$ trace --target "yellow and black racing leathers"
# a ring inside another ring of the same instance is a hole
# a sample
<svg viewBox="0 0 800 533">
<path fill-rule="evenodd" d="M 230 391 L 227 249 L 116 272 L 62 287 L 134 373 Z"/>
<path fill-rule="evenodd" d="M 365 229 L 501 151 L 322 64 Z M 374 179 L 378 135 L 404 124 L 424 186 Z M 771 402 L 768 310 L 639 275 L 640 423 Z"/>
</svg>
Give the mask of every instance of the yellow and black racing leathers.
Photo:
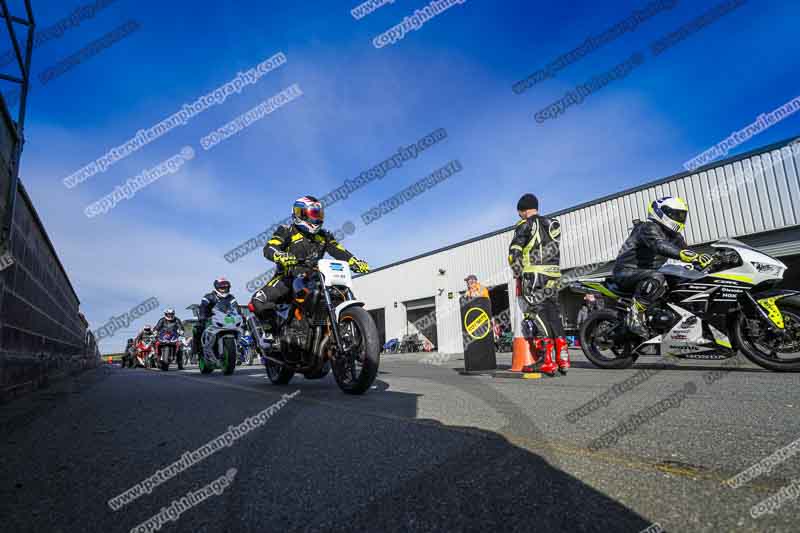
<svg viewBox="0 0 800 533">
<path fill-rule="evenodd" d="M 560 259 L 560 244 L 561 230 L 558 220 L 536 215 L 517 223 L 509 251 L 509 262 L 516 278 L 521 278 L 522 296 L 527 305 L 525 313 L 533 319 L 537 327 L 542 330 L 537 336 L 554 338 L 564 336 L 564 332 L 558 296 L 561 274 L 559 265 Z"/>
<path fill-rule="evenodd" d="M 321 228 L 316 234 L 305 232 L 295 225 L 280 225 L 264 247 L 263 254 L 267 259 L 276 263 L 276 273 L 267 284 L 254 294 L 252 301 L 256 315 L 260 318 L 266 318 L 271 310 L 291 293 L 293 277 L 298 269 L 302 271 L 302 265 L 297 265 L 304 260 L 319 261 L 326 253 L 337 260 L 347 261 L 358 272 L 367 265 L 358 260 L 337 241 L 331 232 Z"/>
</svg>

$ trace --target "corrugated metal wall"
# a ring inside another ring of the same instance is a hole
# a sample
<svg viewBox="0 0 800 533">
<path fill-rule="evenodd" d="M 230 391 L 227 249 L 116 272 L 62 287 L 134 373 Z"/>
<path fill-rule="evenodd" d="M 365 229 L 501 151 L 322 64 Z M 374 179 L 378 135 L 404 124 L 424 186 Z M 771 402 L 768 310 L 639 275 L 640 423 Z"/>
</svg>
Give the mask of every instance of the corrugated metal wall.
<svg viewBox="0 0 800 533">
<path fill-rule="evenodd" d="M 672 195 L 683 197 L 691 206 L 686 236 L 689 244 L 709 243 L 724 237 L 734 237 L 780 229 L 800 224 L 800 142 L 721 163 L 710 169 L 669 180 L 616 197 L 555 214 L 562 224 L 562 243 L 561 266 L 563 270 L 613 261 L 632 225 L 632 219 L 645 219 L 649 202 L 658 197 Z M 508 246 L 513 232 L 509 230 L 355 278 L 356 296 L 366 301 L 368 309 L 385 308 L 386 338 L 401 337 L 406 333 L 406 313 L 402 302 L 427 297 L 436 297 L 439 352 L 456 353 L 462 350 L 458 293 L 465 289 L 464 277 L 473 272 L 486 287 L 514 282 L 506 262 Z M 515 301 L 510 307 L 516 318 L 519 312 Z M 454 292 L 455 299 L 448 299 L 447 292 Z M 447 272 L 439 276 L 439 268 Z"/>
<path fill-rule="evenodd" d="M 599 203 L 562 214 L 558 217 L 562 224 L 562 268 L 564 269 L 613 260 L 629 232 L 633 219 L 646 217 L 647 205 L 656 197 L 671 195 L 685 198 L 691 207 L 686 232 L 688 244 L 708 243 L 724 237 L 735 237 L 784 228 L 800 224 L 800 142 L 793 145 L 752 156 Z"/>
</svg>

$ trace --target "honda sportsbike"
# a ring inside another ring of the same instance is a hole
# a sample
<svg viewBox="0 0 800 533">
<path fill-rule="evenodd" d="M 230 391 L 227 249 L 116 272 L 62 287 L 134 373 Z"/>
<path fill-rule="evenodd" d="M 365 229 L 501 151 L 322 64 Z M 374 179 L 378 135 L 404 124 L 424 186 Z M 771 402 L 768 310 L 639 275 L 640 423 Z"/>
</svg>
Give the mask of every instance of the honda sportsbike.
<svg viewBox="0 0 800 533">
<path fill-rule="evenodd" d="M 667 279 L 669 290 L 662 304 L 647 308 L 645 326 L 648 332 L 644 338 L 634 334 L 627 326 L 626 318 L 632 310 L 632 293 L 621 290 L 610 278 L 605 280 L 589 279 L 581 280 L 573 287 L 577 290 L 601 295 L 614 304 L 589 315 L 580 328 L 581 349 L 591 362 L 600 368 L 626 368 L 631 366 L 640 355 L 657 355 L 687 359 L 715 360 L 731 358 L 740 351 L 755 364 L 773 371 L 800 371 L 800 291 L 776 289 L 788 267 L 782 262 L 735 239 L 724 239 L 712 245 L 716 250 L 711 264 L 704 270 L 688 265 L 666 264 L 659 270 Z"/>
<path fill-rule="evenodd" d="M 255 334 L 256 346 L 264 362 L 269 380 L 275 384 L 287 384 L 297 372 L 309 379 L 324 378 L 331 370 L 340 389 L 349 394 L 362 394 L 371 387 L 378 373 L 381 346 L 376 325 L 364 307 L 364 303 L 353 296 L 351 272 L 347 262 L 307 258 L 300 260 L 299 268 L 294 271 L 295 279 L 290 303 L 279 303 L 270 324 L 275 338 Z M 249 317 L 250 331 L 259 332 L 263 328 L 254 314 Z M 250 310 L 255 311 L 251 302 Z"/>
<path fill-rule="evenodd" d="M 218 301 L 211 310 L 211 316 L 202 334 L 200 354 L 198 358 L 198 363 L 201 373 L 206 374 L 211 373 L 215 368 L 220 368 L 225 375 L 230 375 L 234 372 L 238 355 L 238 342 L 243 333 L 243 318 L 238 309 L 226 301 Z"/>
<path fill-rule="evenodd" d="M 160 367 L 162 371 L 168 371 L 169 365 L 173 362 L 177 362 L 178 369 L 182 370 L 184 366 L 182 343 L 178 332 L 169 330 L 163 330 L 158 335 L 155 345 L 155 352 Z"/>
<path fill-rule="evenodd" d="M 144 337 L 137 342 L 135 349 L 135 356 L 133 362 L 133 366 L 136 367 L 148 368 L 153 366 L 154 343 L 154 339 L 153 335 L 148 337 Z"/>
</svg>

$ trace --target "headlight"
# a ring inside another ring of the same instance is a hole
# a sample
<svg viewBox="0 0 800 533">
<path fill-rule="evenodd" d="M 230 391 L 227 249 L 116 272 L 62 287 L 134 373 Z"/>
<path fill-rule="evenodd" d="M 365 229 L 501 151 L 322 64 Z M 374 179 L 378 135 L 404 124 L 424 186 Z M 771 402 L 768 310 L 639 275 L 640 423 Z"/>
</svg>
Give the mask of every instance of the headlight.
<svg viewBox="0 0 800 533">
<path fill-rule="evenodd" d="M 776 265 L 764 263 L 757 262 L 753 262 L 752 264 L 760 274 L 771 275 L 777 277 L 782 278 L 785 270 L 784 268 Z"/>
</svg>

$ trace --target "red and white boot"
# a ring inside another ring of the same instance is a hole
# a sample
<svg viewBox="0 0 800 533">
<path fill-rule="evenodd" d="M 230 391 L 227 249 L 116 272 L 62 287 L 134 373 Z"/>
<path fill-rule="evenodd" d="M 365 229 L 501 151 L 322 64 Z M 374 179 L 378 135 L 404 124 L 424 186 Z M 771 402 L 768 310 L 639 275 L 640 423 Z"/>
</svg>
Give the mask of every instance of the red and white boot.
<svg viewBox="0 0 800 533">
<path fill-rule="evenodd" d="M 562 337 L 555 339 L 555 358 L 558 369 L 563 375 L 566 375 L 570 365 L 568 346 L 568 342 L 565 338 Z"/>
<path fill-rule="evenodd" d="M 533 365 L 529 365 L 523 368 L 523 372 L 540 372 L 552 377 L 554 376 L 558 367 L 553 358 L 554 348 L 554 343 L 552 338 L 535 338 L 535 360 Z"/>
<path fill-rule="evenodd" d="M 531 350 L 531 355 L 534 361 L 529 365 L 527 365 L 522 368 L 522 372 L 537 372 L 540 365 L 543 359 L 543 339 L 538 337 L 528 340 Z"/>
</svg>

